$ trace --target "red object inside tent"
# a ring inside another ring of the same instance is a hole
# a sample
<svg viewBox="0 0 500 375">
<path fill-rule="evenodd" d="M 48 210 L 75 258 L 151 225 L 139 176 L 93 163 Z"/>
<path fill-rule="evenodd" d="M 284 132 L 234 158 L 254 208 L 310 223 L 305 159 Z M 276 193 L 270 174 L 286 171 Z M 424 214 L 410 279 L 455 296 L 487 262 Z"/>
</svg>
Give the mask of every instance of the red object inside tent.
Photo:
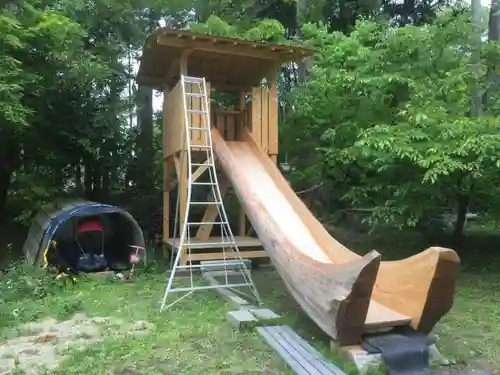
<svg viewBox="0 0 500 375">
<path fill-rule="evenodd" d="M 89 219 L 78 224 L 77 233 L 78 234 L 85 232 L 94 231 L 96 231 L 103 232 L 104 230 L 100 222 L 97 218 L 95 219 Z"/>
</svg>

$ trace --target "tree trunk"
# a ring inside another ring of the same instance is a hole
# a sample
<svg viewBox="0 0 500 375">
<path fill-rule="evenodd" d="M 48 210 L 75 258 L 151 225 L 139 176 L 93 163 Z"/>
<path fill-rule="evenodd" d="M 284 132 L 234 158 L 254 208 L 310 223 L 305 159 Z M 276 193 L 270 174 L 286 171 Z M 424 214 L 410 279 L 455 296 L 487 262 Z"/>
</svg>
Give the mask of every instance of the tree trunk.
<svg viewBox="0 0 500 375">
<path fill-rule="evenodd" d="M 492 0 L 490 10 L 489 16 L 488 33 L 488 41 L 500 41 L 500 0 Z M 492 66 L 488 67 L 488 88 L 484 94 L 483 101 L 484 109 L 488 111 L 489 103 L 493 95 L 497 92 L 499 81 L 498 83 L 499 78 L 497 73 L 498 65 L 498 61 L 494 61 Z"/>
<path fill-rule="evenodd" d="M 153 167 L 154 163 L 153 144 L 153 92 L 151 87 L 139 86 L 138 91 L 138 116 L 139 134 L 137 142 L 137 146 L 138 164 L 141 175 L 138 181 L 136 182 L 140 190 L 146 193 L 151 192 L 152 186 L 154 185 L 153 176 Z"/>
<path fill-rule="evenodd" d="M 496 41 L 500 39 L 500 0 L 492 0 L 491 5 L 489 17 L 488 34 L 488 41 Z"/>
<path fill-rule="evenodd" d="M 480 72 L 480 60 L 481 38 L 481 0 L 471 0 L 472 23 L 473 29 L 472 43 L 473 47 L 472 56 L 472 67 L 474 75 L 479 76 Z M 470 103 L 471 101 L 471 113 L 472 117 L 478 117 L 482 115 L 483 111 L 483 106 L 482 97 L 478 85 L 474 85 L 472 89 Z"/>
<path fill-rule="evenodd" d="M 0 132 L 0 138 L 2 141 L 0 144 L 0 220 L 5 216 L 7 209 L 7 199 L 12 177 L 19 163 L 20 151 L 20 147 L 14 136 L 5 132 L 4 133 Z"/>
<path fill-rule="evenodd" d="M 79 195 L 83 190 L 82 177 L 82 172 L 80 162 L 76 163 L 78 164 L 75 164 L 75 188 Z"/>
<path fill-rule="evenodd" d="M 101 172 L 100 168 L 97 166 L 92 169 L 92 179 L 93 183 L 92 190 L 92 199 L 96 200 L 100 200 L 101 198 L 101 193 L 102 179 Z"/>
<path fill-rule="evenodd" d="M 84 165 L 84 195 L 86 199 L 91 199 L 92 197 L 92 184 L 93 180 L 92 176 L 93 176 L 92 172 L 91 163 L 87 160 Z"/>
<path fill-rule="evenodd" d="M 302 37 L 302 25 L 308 21 L 307 13 L 309 4 L 309 0 L 296 0 L 296 36 L 300 38 Z M 305 82 L 309 76 L 312 65 L 311 58 L 305 58 L 297 61 L 299 82 Z"/>
<path fill-rule="evenodd" d="M 11 179 L 13 172 L 6 166 L 2 165 L 0 168 L 0 222 L 6 216 L 7 200 L 8 193 L 10 186 Z"/>
<path fill-rule="evenodd" d="M 457 204 L 457 214 L 452 238 L 452 242 L 454 247 L 458 247 L 461 243 L 463 236 L 470 199 L 470 195 L 466 194 L 460 193 L 458 197 Z"/>
<path fill-rule="evenodd" d="M 101 198 L 105 200 L 109 199 L 109 198 L 111 194 L 111 185 L 110 187 L 111 181 L 111 172 L 109 168 L 105 168 L 102 175 L 102 177 Z"/>
</svg>

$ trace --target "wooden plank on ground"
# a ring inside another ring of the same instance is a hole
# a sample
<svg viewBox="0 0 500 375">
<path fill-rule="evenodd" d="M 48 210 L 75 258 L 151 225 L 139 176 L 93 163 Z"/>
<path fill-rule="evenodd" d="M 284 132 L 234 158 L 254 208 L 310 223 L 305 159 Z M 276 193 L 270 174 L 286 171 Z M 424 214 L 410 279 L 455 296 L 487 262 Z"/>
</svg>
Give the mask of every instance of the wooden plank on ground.
<svg viewBox="0 0 500 375">
<path fill-rule="evenodd" d="M 336 368 L 330 368 L 327 361 L 320 353 L 304 340 L 296 333 L 287 326 L 277 327 L 276 326 L 272 328 L 281 339 L 295 349 L 302 358 L 304 363 L 309 363 L 315 370 L 311 374 L 336 374 Z"/>
<path fill-rule="evenodd" d="M 330 362 L 297 334 L 289 326 L 267 326 L 257 328 L 258 332 L 264 339 L 282 358 L 295 373 L 299 375 L 346 375 L 342 370 Z"/>
<path fill-rule="evenodd" d="M 286 337 L 291 342 L 295 342 L 302 347 L 307 358 L 311 361 L 319 361 L 317 368 L 322 370 L 322 373 L 326 374 L 345 375 L 343 371 L 326 358 L 319 352 L 310 345 L 306 340 L 301 337 L 294 331 L 288 326 L 282 326 L 282 330 L 280 333 L 282 337 Z"/>
<path fill-rule="evenodd" d="M 294 355 L 288 351 L 286 349 L 272 333 L 268 331 L 268 327 L 258 327 L 257 330 L 258 332 L 264 340 L 285 362 L 297 375 L 312 375 L 307 369 L 302 366 L 298 357 L 294 357 Z"/>
</svg>

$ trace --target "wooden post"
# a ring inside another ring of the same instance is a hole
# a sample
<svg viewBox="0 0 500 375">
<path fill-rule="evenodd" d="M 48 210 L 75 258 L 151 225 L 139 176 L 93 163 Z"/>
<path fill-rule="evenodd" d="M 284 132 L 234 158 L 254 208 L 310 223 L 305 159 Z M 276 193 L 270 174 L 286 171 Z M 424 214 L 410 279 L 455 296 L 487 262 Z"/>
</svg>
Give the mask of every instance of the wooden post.
<svg viewBox="0 0 500 375">
<path fill-rule="evenodd" d="M 246 215 L 243 207 L 240 205 L 239 209 L 238 226 L 238 235 L 241 236 L 245 236 L 246 234 Z M 242 114 L 244 110 L 246 105 L 245 98 L 245 91 L 241 91 L 240 94 L 240 110 Z M 242 124 L 239 124 L 240 126 L 239 132 L 243 132 Z"/>
<path fill-rule="evenodd" d="M 178 156 L 174 158 L 174 162 L 176 162 L 176 166 L 178 182 L 178 194 L 180 194 L 179 221 L 179 233 L 181 233 L 183 227 L 184 227 L 187 209 L 188 191 L 188 161 L 186 144 L 187 144 L 185 139 L 183 144 L 181 146 L 181 150 Z M 180 75 L 188 75 L 188 57 L 191 51 L 186 49 L 181 56 L 180 61 Z M 185 127 L 184 118 L 184 112 L 186 108 L 182 108 L 180 111 L 181 116 L 178 125 L 182 128 L 179 134 L 182 140 L 185 134 L 184 125 Z M 180 264 L 184 264 L 187 257 L 186 249 L 182 248 L 181 251 Z M 181 103 L 185 103 L 183 98 Z M 183 95 L 182 91 L 180 94 Z"/>
<path fill-rule="evenodd" d="M 169 158 L 170 151 L 168 146 L 169 146 L 168 118 L 167 106 L 166 105 L 169 92 L 169 88 L 165 87 L 163 91 L 163 118 L 162 131 L 163 143 L 162 141 L 163 149 L 163 210 L 162 233 L 163 238 L 162 245 L 162 254 L 164 258 L 168 258 L 169 254 L 169 249 L 165 244 L 168 240 L 170 236 L 170 204 L 171 166 L 169 165 L 171 162 L 171 158 Z"/>
<path fill-rule="evenodd" d="M 170 237 L 170 198 L 169 183 L 170 178 L 169 178 L 171 166 L 169 165 L 171 162 L 171 157 L 166 157 L 168 158 L 164 158 L 163 165 L 164 172 L 163 187 L 163 217 L 162 234 L 165 243 Z M 163 255 L 166 259 L 168 256 L 168 250 L 164 245 L 163 250 Z"/>
<path fill-rule="evenodd" d="M 268 75 L 269 89 L 269 115 L 268 124 L 269 128 L 268 132 L 269 136 L 268 143 L 269 144 L 268 153 L 275 164 L 277 164 L 278 148 L 278 106 L 277 83 L 277 68 L 272 70 L 272 73 Z"/>
<path fill-rule="evenodd" d="M 200 226 L 196 234 L 196 240 L 203 241 L 209 240 L 213 225 L 209 224 L 205 224 Z M 218 207 L 215 205 L 209 205 L 206 209 L 203 217 L 201 221 L 204 223 L 209 222 L 213 222 L 216 220 L 218 213 Z M 222 200 L 229 187 L 229 181 L 225 174 L 223 174 L 219 180 L 221 196 Z M 219 219 L 222 220 L 222 218 Z"/>
<path fill-rule="evenodd" d="M 185 221 L 185 217 L 187 208 L 188 178 L 188 164 L 187 155 L 184 154 L 185 158 L 182 158 L 182 153 L 187 151 L 180 150 L 178 154 L 174 155 L 174 162 L 176 170 L 177 178 L 178 193 L 180 202 L 179 203 L 179 226 L 178 230 L 180 235 Z M 182 248 L 181 258 L 180 263 L 184 264 L 186 257 L 186 250 Z M 177 233 L 174 233 L 173 236 L 177 236 Z"/>
</svg>

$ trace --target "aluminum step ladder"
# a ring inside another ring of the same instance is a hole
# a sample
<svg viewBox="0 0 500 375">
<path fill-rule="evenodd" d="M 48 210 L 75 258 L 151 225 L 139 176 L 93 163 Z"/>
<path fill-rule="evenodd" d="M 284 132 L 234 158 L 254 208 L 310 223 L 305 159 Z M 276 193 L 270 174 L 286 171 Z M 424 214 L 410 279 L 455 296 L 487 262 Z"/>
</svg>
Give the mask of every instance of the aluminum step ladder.
<svg viewBox="0 0 500 375">
<path fill-rule="evenodd" d="M 210 117 L 206 82 L 204 78 L 192 77 L 181 75 L 181 81 L 185 127 L 182 144 L 186 145 L 186 150 L 182 152 L 180 166 L 184 165 L 184 158 L 187 157 L 188 170 L 187 203 L 184 217 L 180 219 L 180 194 L 177 194 L 177 201 L 173 236 L 177 236 L 177 229 L 180 225 L 180 239 L 174 238 L 173 243 L 174 255 L 168 282 L 161 305 L 162 312 L 197 290 L 228 288 L 237 293 L 248 296 L 256 301 L 260 305 L 261 301 L 251 276 L 250 272 L 241 256 L 229 223 L 223 202 L 218 181 L 212 144 Z M 192 250 L 209 246 L 222 248 L 223 259 L 205 264 L 193 264 L 191 258 Z M 220 229 L 220 241 L 203 243 L 193 241 L 192 231 L 204 225 L 211 225 Z M 211 206 L 216 205 L 219 220 L 207 222 L 190 221 L 191 208 L 195 206 Z M 212 266 L 223 279 L 215 285 L 206 285 L 202 278 L 197 277 L 192 273 L 197 270 L 205 270 Z M 207 186 L 210 190 L 210 198 L 205 201 L 195 201 L 191 198 L 197 195 L 198 188 L 206 191 Z M 178 287 L 173 285 L 177 274 L 181 269 L 183 274 L 189 273 L 189 281 L 184 277 L 176 277 L 184 281 L 184 285 Z M 169 294 L 183 291 L 183 295 L 167 305 Z M 200 141 L 193 145 L 191 138 L 192 132 L 198 132 Z M 193 175 L 198 168 L 206 169 L 194 179 Z M 193 152 L 196 152 L 197 159 L 204 162 L 193 162 Z M 242 293 L 241 288 L 248 288 L 251 294 Z M 193 118 L 199 119 L 199 126 L 194 126 Z M 183 263 L 182 255 L 187 253 L 187 263 Z M 193 104 L 195 100 L 201 104 L 198 108 L 194 108 Z M 208 174 L 208 181 L 197 181 Z"/>
</svg>

